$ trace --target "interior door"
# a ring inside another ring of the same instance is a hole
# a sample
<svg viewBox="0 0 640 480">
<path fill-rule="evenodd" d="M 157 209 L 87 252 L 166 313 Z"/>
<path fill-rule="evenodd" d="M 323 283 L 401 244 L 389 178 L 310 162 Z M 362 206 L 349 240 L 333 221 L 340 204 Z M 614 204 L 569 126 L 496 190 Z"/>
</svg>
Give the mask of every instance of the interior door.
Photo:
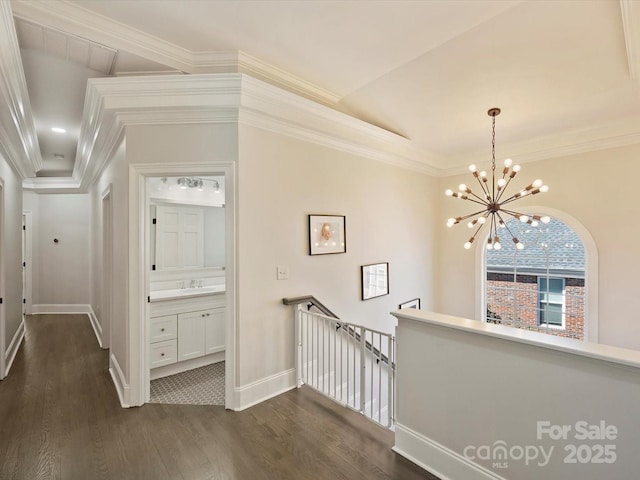
<svg viewBox="0 0 640 480">
<path fill-rule="evenodd" d="M 161 270 L 172 270 L 186 268 L 204 268 L 204 212 L 202 208 L 178 206 L 158 206 L 156 212 L 156 269 Z"/>
<path fill-rule="evenodd" d="M 22 218 L 22 312 L 23 318 L 26 314 L 26 309 L 27 287 L 26 256 L 26 240 L 27 236 L 26 231 L 26 217 L 23 213 Z"/>
</svg>

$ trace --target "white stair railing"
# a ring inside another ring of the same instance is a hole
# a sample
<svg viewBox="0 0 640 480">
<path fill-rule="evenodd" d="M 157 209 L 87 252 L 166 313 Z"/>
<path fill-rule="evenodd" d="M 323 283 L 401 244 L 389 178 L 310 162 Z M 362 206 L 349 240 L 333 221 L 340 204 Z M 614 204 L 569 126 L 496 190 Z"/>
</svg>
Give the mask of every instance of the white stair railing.
<svg viewBox="0 0 640 480">
<path fill-rule="evenodd" d="M 296 310 L 295 326 L 297 386 L 306 385 L 342 404 L 363 414 L 368 418 L 386 428 L 391 428 L 394 420 L 395 338 L 390 334 L 347 322 L 318 313 L 310 312 L 298 304 Z"/>
</svg>

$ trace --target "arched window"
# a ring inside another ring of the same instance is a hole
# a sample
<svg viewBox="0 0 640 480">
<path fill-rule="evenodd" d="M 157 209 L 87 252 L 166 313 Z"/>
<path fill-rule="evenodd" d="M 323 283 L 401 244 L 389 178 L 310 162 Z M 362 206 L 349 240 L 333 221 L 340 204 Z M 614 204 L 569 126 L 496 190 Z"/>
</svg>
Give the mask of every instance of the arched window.
<svg viewBox="0 0 640 480">
<path fill-rule="evenodd" d="M 534 227 L 514 219 L 507 222 L 507 226 L 526 247 L 519 251 L 512 242 L 503 242 L 501 250 L 487 250 L 485 260 L 485 321 L 571 338 L 584 340 L 587 310 L 586 275 L 586 261 L 585 246 L 579 235 L 569 226 L 558 219 L 552 218 L 550 222 Z"/>
</svg>

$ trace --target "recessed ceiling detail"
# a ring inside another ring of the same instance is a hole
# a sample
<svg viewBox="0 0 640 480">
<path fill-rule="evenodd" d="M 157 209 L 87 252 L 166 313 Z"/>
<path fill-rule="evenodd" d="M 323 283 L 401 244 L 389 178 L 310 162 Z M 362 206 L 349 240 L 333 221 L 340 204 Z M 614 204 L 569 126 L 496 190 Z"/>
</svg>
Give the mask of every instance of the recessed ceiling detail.
<svg viewBox="0 0 640 480">
<path fill-rule="evenodd" d="M 29 49 L 42 52 L 80 65 L 107 75 L 111 75 L 118 51 L 91 41 L 53 29 L 49 28 L 17 18 L 16 23 L 16 30 L 21 48 Z"/>
</svg>

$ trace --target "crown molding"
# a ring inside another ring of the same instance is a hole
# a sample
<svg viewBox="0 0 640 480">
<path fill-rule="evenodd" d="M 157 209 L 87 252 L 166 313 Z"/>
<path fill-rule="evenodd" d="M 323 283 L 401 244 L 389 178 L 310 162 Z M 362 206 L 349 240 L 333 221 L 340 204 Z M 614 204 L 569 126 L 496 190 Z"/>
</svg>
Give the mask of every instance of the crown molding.
<svg viewBox="0 0 640 480">
<path fill-rule="evenodd" d="M 437 174 L 437 170 L 431 166 L 437 159 L 432 153 L 416 150 L 408 139 L 399 135 L 278 88 L 249 76 L 242 76 L 242 103 L 240 111 L 240 123 L 253 126 L 356 155 L 431 175 Z"/>
<path fill-rule="evenodd" d="M 28 191 L 35 191 L 38 193 L 83 193 L 86 191 L 81 188 L 80 182 L 71 177 L 37 177 L 33 178 L 25 178 L 22 183 L 23 190 Z"/>
<path fill-rule="evenodd" d="M 219 123 L 242 124 L 253 126 L 356 155 L 432 175 L 436 172 L 421 160 L 423 155 L 413 150 L 407 139 L 243 74 L 206 74 L 202 75 L 159 77 L 98 78 L 89 80 L 87 90 L 76 163 L 72 177 L 60 180 L 58 184 L 54 178 L 38 178 L 25 181 L 24 188 L 41 192 L 86 192 L 97 179 L 124 138 L 126 125 L 150 125 Z"/>
<path fill-rule="evenodd" d="M 126 126 L 143 125 L 222 123 L 251 126 L 366 158 L 437 177 L 455 175 L 466 171 L 465 164 L 484 156 L 486 152 L 469 153 L 452 159 L 443 159 L 427 152 L 417 151 L 408 139 L 244 74 L 204 74 L 179 76 L 103 78 L 89 79 L 76 162 L 72 178 L 63 180 L 56 186 L 56 179 L 42 178 L 25 181 L 25 188 L 40 191 L 88 191 L 123 140 Z M 634 125 L 640 124 L 640 117 L 604 128 L 546 137 L 523 143 L 503 145 L 501 149 L 520 163 L 576 154 L 640 143 L 640 132 L 634 131 Z M 455 167 L 447 169 L 434 166 L 444 164 L 443 160 L 454 162 Z"/>
<path fill-rule="evenodd" d="M 193 52 L 98 14 L 65 0 L 52 1 L 48 0 L 13 0 L 14 13 L 17 17 L 64 31 L 121 50 L 137 55 L 186 73 L 194 74 L 217 73 L 245 73 L 326 105 L 335 105 L 342 97 L 246 53 L 237 51 Z"/>
<path fill-rule="evenodd" d="M 239 73 L 244 73 L 261 80 L 328 106 L 334 106 L 341 100 L 341 96 L 320 87 L 316 85 L 248 54 L 241 51 L 238 54 L 238 59 Z"/>
<path fill-rule="evenodd" d="M 6 110 L 0 114 L 0 141 L 4 155 L 19 175 L 23 178 L 35 176 L 35 172 L 42 168 L 42 161 L 34 121 L 32 116 L 30 104 L 12 12 L 10 2 L 2 0 L 0 4 L 0 101 L 7 106 Z"/>
<path fill-rule="evenodd" d="M 640 123 L 640 116 L 621 123 L 595 129 L 565 133 L 539 138 L 532 141 L 500 145 L 501 158 L 512 158 L 515 163 L 524 164 L 555 158 L 572 156 L 590 152 L 599 151 L 640 144 L 640 132 L 637 127 Z M 490 158 L 485 150 L 470 153 L 451 159 L 451 163 L 456 166 L 445 169 L 440 169 L 436 176 L 443 177 L 458 175 L 468 172 L 468 165 L 474 163 L 478 164 L 478 159 L 486 158 L 488 164 Z"/>
<path fill-rule="evenodd" d="M 620 4 L 621 10 L 627 56 L 630 76 L 636 80 L 640 80 L 640 7 L 637 0 L 620 0 Z"/>
</svg>

